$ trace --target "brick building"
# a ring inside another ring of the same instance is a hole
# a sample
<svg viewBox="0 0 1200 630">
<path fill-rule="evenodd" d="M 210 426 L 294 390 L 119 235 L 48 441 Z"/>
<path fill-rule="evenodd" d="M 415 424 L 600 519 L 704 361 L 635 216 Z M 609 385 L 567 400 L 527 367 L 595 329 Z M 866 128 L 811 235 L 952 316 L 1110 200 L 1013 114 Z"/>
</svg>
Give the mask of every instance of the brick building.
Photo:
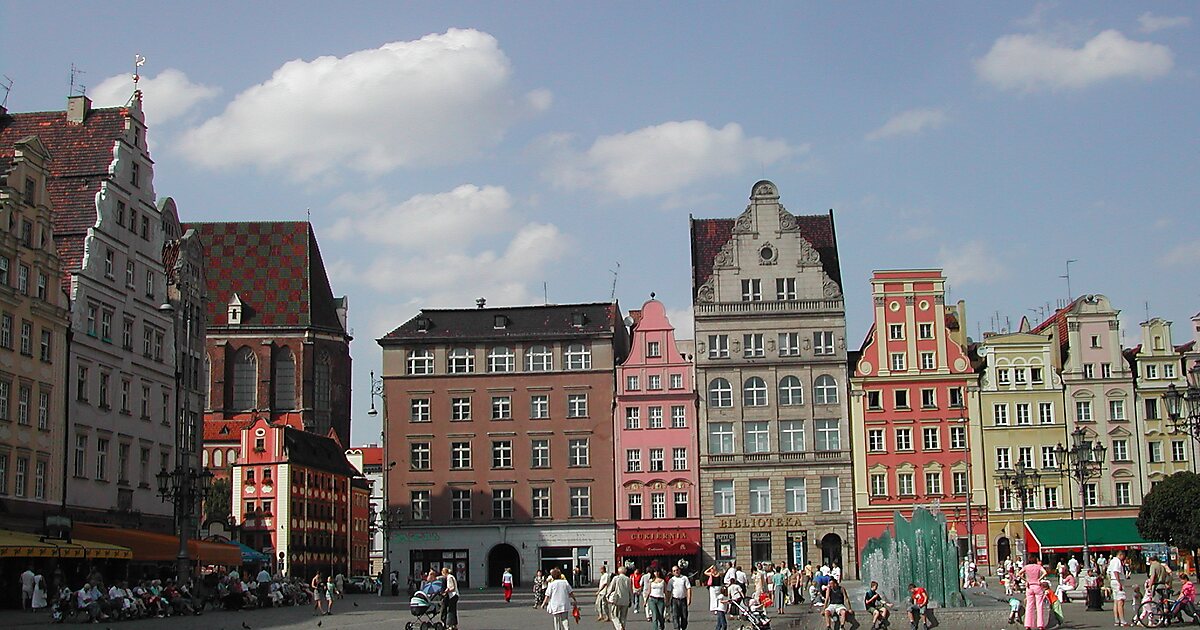
<svg viewBox="0 0 1200 630">
<path fill-rule="evenodd" d="M 580 567 L 586 581 L 597 574 L 602 563 L 614 567 L 614 490 L 613 437 L 614 367 L 626 357 L 629 339 L 616 302 L 474 309 L 426 309 L 379 340 L 383 353 L 387 462 L 398 462 L 388 473 L 388 508 L 403 524 L 387 534 L 391 568 L 404 576 L 417 576 L 428 568 L 452 567 L 463 586 L 498 585 L 503 570 L 510 567 L 519 581 L 531 578 L 537 569 Z"/>
</svg>

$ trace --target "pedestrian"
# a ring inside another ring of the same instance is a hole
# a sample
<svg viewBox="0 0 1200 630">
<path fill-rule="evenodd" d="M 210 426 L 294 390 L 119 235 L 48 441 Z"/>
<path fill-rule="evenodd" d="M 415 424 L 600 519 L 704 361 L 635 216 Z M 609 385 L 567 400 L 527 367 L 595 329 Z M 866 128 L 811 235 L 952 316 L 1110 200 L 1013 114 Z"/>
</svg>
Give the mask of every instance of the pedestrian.
<svg viewBox="0 0 1200 630">
<path fill-rule="evenodd" d="M 716 623 L 715 630 L 728 630 L 728 625 L 727 618 L 729 607 L 729 599 L 725 592 L 725 586 L 718 585 L 711 590 L 716 592 L 710 596 L 710 611 L 716 616 Z"/>
<path fill-rule="evenodd" d="M 1076 582 L 1078 580 L 1080 565 L 1078 560 L 1073 554 L 1068 561 L 1067 564 L 1068 569 L 1071 574 L 1076 577 Z"/>
<path fill-rule="evenodd" d="M 1125 604 L 1127 597 L 1123 584 L 1125 577 L 1124 559 L 1126 555 L 1125 550 L 1121 550 L 1109 560 L 1106 570 L 1110 581 L 1111 596 L 1113 601 L 1114 625 L 1121 627 L 1130 625 L 1125 619 Z"/>
<path fill-rule="evenodd" d="M 709 592 L 710 612 L 715 613 L 718 600 L 724 589 L 722 582 L 723 576 L 714 564 L 704 571 L 705 578 L 704 583 L 707 587 Z"/>
<path fill-rule="evenodd" d="M 323 579 L 322 573 L 318 571 L 310 583 L 313 593 L 314 609 L 317 615 L 329 614 L 323 611 L 323 602 L 328 601 L 325 586 L 326 583 Z"/>
<path fill-rule="evenodd" d="M 778 614 L 783 614 L 785 610 L 785 600 L 787 596 L 787 574 L 781 567 L 781 570 L 776 571 L 772 577 L 772 589 Z"/>
<path fill-rule="evenodd" d="M 803 604 L 802 591 L 802 587 L 803 573 L 800 569 L 799 565 L 793 564 L 789 573 L 789 587 L 793 596 L 791 601 L 793 605 Z"/>
<path fill-rule="evenodd" d="M 443 606 L 441 616 L 441 620 L 444 626 L 448 630 L 457 630 L 458 622 L 458 615 L 459 591 L 457 578 L 451 571 L 449 567 L 443 567 L 442 571 L 442 575 L 445 582 L 445 589 L 443 592 Z"/>
<path fill-rule="evenodd" d="M 640 567 L 635 567 L 631 576 L 632 596 L 630 613 L 637 614 L 639 606 L 642 604 L 642 588 L 643 576 Z"/>
<path fill-rule="evenodd" d="M 830 575 L 841 584 L 842 578 L 842 570 L 837 561 L 833 561 L 830 570 Z"/>
<path fill-rule="evenodd" d="M 34 587 L 34 579 L 36 575 L 33 570 L 32 564 L 19 576 L 21 588 L 21 601 L 23 610 L 29 610 L 31 603 Z"/>
<path fill-rule="evenodd" d="M 335 590 L 336 595 L 337 599 L 344 599 L 344 590 L 345 578 L 343 574 L 339 572 L 334 580 Z"/>
<path fill-rule="evenodd" d="M 632 602 L 633 590 L 631 578 L 627 574 L 627 567 L 621 566 L 609 581 L 607 599 L 610 617 L 615 630 L 625 630 L 629 609 Z"/>
<path fill-rule="evenodd" d="M 610 582 L 611 576 L 608 572 L 606 565 L 602 565 L 598 581 L 595 602 L 597 621 L 606 622 L 610 620 L 608 608 L 607 596 L 608 586 Z"/>
<path fill-rule="evenodd" d="M 668 583 L 668 588 L 671 598 L 671 612 L 674 624 L 675 630 L 687 630 L 688 624 L 688 610 L 692 599 L 691 582 L 682 572 L 680 566 L 674 566 L 672 570 L 672 576 Z"/>
<path fill-rule="evenodd" d="M 1046 578 L 1046 570 L 1039 557 L 1031 559 L 1022 569 L 1022 577 L 1027 585 L 1025 605 L 1026 610 L 1024 624 L 1026 630 L 1044 630 L 1047 622 L 1046 592 L 1041 583 Z"/>
<path fill-rule="evenodd" d="M 326 615 L 332 615 L 332 607 L 333 601 L 337 593 L 336 583 L 333 574 L 326 577 Z"/>
<path fill-rule="evenodd" d="M 504 593 L 505 602 L 510 604 L 512 595 L 514 583 L 514 579 L 510 568 L 506 567 L 503 572 L 501 580 Z"/>
<path fill-rule="evenodd" d="M 570 630 L 570 621 L 573 610 L 577 608 L 578 604 L 571 584 L 564 578 L 559 568 L 555 567 L 551 569 L 545 593 L 545 610 L 552 616 L 555 630 Z"/>
<path fill-rule="evenodd" d="M 38 611 L 43 609 L 48 606 L 46 587 L 44 578 L 40 573 L 34 576 L 34 585 L 31 600 L 31 610 Z"/>
<path fill-rule="evenodd" d="M 535 608 L 542 608 L 546 586 L 546 576 L 544 575 L 542 570 L 537 570 L 533 579 L 533 591 L 534 601 L 532 607 Z"/>
<path fill-rule="evenodd" d="M 654 630 L 665 630 L 665 618 L 667 590 L 666 582 L 661 570 L 656 570 L 646 582 L 646 592 L 647 611 Z"/>
</svg>

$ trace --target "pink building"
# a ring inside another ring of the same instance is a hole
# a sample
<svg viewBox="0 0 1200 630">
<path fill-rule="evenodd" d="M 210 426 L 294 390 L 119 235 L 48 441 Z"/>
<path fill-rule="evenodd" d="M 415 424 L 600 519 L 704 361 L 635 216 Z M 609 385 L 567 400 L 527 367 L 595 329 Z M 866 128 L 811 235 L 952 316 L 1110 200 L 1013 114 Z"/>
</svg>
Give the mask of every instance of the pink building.
<svg viewBox="0 0 1200 630">
<path fill-rule="evenodd" d="M 681 353 L 662 303 L 652 298 L 635 312 L 629 356 L 618 368 L 614 449 L 616 464 L 617 500 L 616 537 L 618 562 L 631 562 L 644 567 L 656 562 L 667 567 L 685 558 L 694 568 L 699 565 L 700 537 L 696 422 L 697 402 L 691 358 Z"/>
</svg>

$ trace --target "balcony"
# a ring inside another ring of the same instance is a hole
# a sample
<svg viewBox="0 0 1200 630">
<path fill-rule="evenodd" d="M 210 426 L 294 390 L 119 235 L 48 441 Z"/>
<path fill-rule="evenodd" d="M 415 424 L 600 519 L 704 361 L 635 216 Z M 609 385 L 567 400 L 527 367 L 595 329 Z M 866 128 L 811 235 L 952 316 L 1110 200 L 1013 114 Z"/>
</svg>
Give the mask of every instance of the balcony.
<svg viewBox="0 0 1200 630">
<path fill-rule="evenodd" d="M 802 451 L 722 454 L 707 455 L 701 456 L 701 466 L 725 466 L 808 463 L 821 464 L 850 464 L 850 450 L 838 450 L 836 451 Z"/>
<path fill-rule="evenodd" d="M 815 313 L 822 312 L 843 312 L 845 303 L 840 299 L 802 300 L 767 300 L 736 302 L 700 303 L 696 305 L 697 315 L 757 314 L 809 312 Z"/>
</svg>

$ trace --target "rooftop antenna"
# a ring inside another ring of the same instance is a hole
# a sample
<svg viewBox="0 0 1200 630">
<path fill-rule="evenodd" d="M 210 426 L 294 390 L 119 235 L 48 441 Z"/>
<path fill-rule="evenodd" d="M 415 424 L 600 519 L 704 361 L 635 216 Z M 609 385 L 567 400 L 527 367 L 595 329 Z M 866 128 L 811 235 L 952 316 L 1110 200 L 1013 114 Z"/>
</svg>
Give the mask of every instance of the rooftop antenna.
<svg viewBox="0 0 1200 630">
<path fill-rule="evenodd" d="M 610 269 L 610 272 L 613 276 L 610 298 L 610 302 L 615 302 L 615 293 L 616 289 L 621 265 L 619 261 L 616 264 L 616 269 L 614 270 Z"/>
<path fill-rule="evenodd" d="M 69 96 L 82 95 L 86 95 L 86 86 L 80 83 L 77 91 L 77 79 L 81 78 L 80 75 L 87 73 L 80 69 L 73 63 L 70 65 L 70 81 Z"/>
<path fill-rule="evenodd" d="M 140 78 L 139 68 L 143 66 L 146 61 L 145 57 L 135 53 L 134 58 L 134 71 L 133 75 L 134 89 L 135 93 L 137 91 Z"/>
<path fill-rule="evenodd" d="M 548 283 L 545 281 L 543 281 L 543 293 L 544 305 L 548 305 Z"/>
<path fill-rule="evenodd" d="M 1144 302 L 1145 312 L 1146 314 L 1145 321 L 1149 321 L 1150 319 L 1150 304 L 1148 300 Z"/>
<path fill-rule="evenodd" d="M 1066 279 L 1068 295 L 1067 302 L 1068 304 L 1073 301 L 1073 297 L 1071 289 L 1070 280 L 1070 265 L 1078 261 L 1075 259 L 1067 259 L 1066 262 L 1066 274 L 1059 277 Z"/>
<path fill-rule="evenodd" d="M 311 224 L 311 208 L 306 208 L 306 221 Z"/>
<path fill-rule="evenodd" d="M 7 83 L 6 84 L 0 83 L 0 88 L 2 88 L 6 91 L 3 99 L 0 103 L 0 108 L 6 108 L 7 104 L 7 100 L 12 87 L 14 82 L 11 78 L 4 74 L 3 76 Z"/>
</svg>

